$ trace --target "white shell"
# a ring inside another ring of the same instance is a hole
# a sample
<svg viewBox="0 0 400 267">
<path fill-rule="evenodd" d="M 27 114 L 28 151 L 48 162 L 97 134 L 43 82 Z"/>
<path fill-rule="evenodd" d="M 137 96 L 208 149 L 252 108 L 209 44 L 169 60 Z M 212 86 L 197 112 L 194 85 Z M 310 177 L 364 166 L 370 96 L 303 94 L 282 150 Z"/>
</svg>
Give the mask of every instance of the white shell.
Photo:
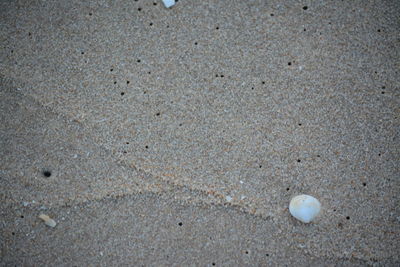
<svg viewBox="0 0 400 267">
<path fill-rule="evenodd" d="M 166 8 L 168 8 L 174 5 L 175 5 L 175 0 L 162 0 Z"/>
<path fill-rule="evenodd" d="M 54 227 L 56 226 L 56 222 L 47 215 L 43 214 L 39 215 L 39 218 L 42 219 L 47 226 Z"/>
<path fill-rule="evenodd" d="M 312 221 L 319 213 L 321 209 L 321 205 L 319 201 L 315 198 L 311 196 L 307 195 L 298 195 L 291 200 L 289 206 L 289 210 L 292 216 L 293 216 L 297 219 L 305 223 L 308 223 Z"/>
</svg>

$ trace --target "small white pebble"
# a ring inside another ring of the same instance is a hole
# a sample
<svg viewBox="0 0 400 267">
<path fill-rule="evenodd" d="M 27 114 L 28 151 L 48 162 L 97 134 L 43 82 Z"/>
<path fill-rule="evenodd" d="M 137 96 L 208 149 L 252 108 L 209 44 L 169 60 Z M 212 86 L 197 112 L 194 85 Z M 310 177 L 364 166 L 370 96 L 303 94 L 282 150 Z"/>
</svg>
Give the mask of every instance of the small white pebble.
<svg viewBox="0 0 400 267">
<path fill-rule="evenodd" d="M 242 184 L 244 183 L 242 180 L 238 181 Z"/>
<path fill-rule="evenodd" d="M 166 8 L 173 7 L 171 6 L 175 5 L 175 0 L 162 0 Z"/>
<path fill-rule="evenodd" d="M 38 216 L 40 217 L 39 218 L 43 220 L 46 225 L 50 227 L 54 227 L 56 226 L 56 222 L 47 215 L 43 214 L 42 214 Z"/>
<path fill-rule="evenodd" d="M 25 208 L 26 207 L 31 203 L 27 202 L 23 201 L 25 202 L 22 202 L 22 204 Z"/>
<path fill-rule="evenodd" d="M 311 196 L 307 195 L 298 195 L 291 200 L 289 206 L 289 210 L 292 216 L 301 221 L 305 223 L 308 223 L 312 221 L 319 213 L 321 209 L 321 205 L 319 201 L 315 198 Z"/>
<path fill-rule="evenodd" d="M 230 196 L 226 196 L 226 201 L 231 202 L 232 201 L 232 197 Z"/>
</svg>

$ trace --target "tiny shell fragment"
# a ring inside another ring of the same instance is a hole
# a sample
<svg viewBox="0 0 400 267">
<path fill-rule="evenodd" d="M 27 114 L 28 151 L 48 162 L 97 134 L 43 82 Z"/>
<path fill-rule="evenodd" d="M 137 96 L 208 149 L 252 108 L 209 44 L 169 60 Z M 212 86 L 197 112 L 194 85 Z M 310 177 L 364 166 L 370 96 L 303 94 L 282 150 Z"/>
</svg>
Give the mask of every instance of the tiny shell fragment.
<svg viewBox="0 0 400 267">
<path fill-rule="evenodd" d="M 166 8 L 169 8 L 173 6 L 174 4 L 175 6 L 175 0 L 162 0 Z"/>
<path fill-rule="evenodd" d="M 47 215 L 43 214 L 39 215 L 39 218 L 42 219 L 47 226 L 54 227 L 56 226 L 56 222 Z"/>
</svg>

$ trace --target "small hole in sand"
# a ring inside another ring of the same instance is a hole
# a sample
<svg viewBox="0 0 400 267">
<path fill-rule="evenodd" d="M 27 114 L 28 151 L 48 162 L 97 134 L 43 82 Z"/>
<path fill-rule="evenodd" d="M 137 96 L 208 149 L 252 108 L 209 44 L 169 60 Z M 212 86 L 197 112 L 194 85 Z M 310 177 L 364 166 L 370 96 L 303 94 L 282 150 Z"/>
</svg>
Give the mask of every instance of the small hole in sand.
<svg viewBox="0 0 400 267">
<path fill-rule="evenodd" d="M 43 175 L 46 177 L 50 177 L 52 174 L 50 171 L 46 170 L 44 172 L 43 170 Z"/>
</svg>

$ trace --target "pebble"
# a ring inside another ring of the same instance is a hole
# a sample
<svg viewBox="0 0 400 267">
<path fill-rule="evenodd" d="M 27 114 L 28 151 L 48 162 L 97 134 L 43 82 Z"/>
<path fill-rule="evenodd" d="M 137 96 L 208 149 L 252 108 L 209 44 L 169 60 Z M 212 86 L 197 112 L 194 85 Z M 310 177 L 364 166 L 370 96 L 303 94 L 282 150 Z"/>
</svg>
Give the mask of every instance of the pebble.
<svg viewBox="0 0 400 267">
<path fill-rule="evenodd" d="M 43 214 L 42 214 L 38 216 L 40 217 L 39 218 L 43 220 L 46 225 L 50 227 L 55 227 L 57 223 L 47 215 Z"/>
</svg>

